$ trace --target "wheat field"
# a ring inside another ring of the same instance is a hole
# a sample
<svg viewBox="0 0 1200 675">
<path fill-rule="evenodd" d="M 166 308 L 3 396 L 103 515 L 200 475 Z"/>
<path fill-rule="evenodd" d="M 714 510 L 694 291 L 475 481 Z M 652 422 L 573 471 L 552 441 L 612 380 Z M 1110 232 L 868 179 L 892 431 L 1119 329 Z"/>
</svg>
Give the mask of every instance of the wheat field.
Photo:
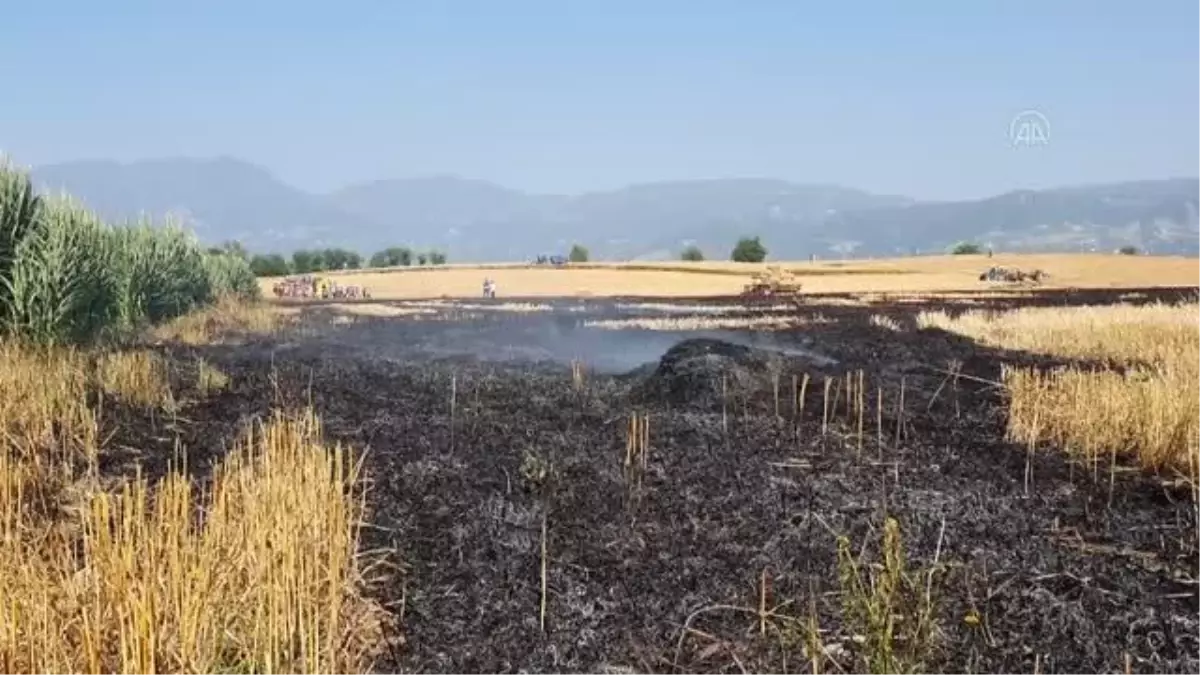
<svg viewBox="0 0 1200 675">
<path fill-rule="evenodd" d="M 1130 456 L 1148 469 L 1180 473 L 1196 481 L 1200 443 L 1200 305 L 1191 303 L 1178 305 L 1110 306 L 1064 308 L 1025 308 L 1002 313 L 973 311 L 954 318 L 940 312 L 922 313 L 918 318 L 919 326 L 953 331 L 990 346 L 1085 360 L 1083 364 L 1044 372 L 1028 368 L 1005 367 L 1003 378 L 1009 399 L 1009 435 L 1021 443 L 1053 445 L 1098 466 L 1104 460 L 1109 466 L 1120 456 Z"/>
<path fill-rule="evenodd" d="M 108 401 L 123 401 L 169 419 L 183 404 L 172 389 L 168 361 L 151 350 L 116 351 L 32 346 L 0 340 L 0 589 L 0 672 L 358 672 L 368 667 L 385 614 L 361 596 L 358 533 L 363 509 L 355 459 L 347 448 L 324 444 L 320 418 L 311 410 L 276 412 L 269 419 L 247 423 L 203 489 L 180 467 L 157 479 L 133 474 L 115 484 L 103 481 L 99 466 L 112 444 Z M 164 326 L 175 335 L 194 339 L 262 321 L 267 310 L 250 305 L 241 313 L 228 303 Z M 229 384 L 227 375 L 201 360 L 194 390 L 208 396 Z"/>
<path fill-rule="evenodd" d="M 874 260 L 760 263 L 756 264 L 727 262 L 587 263 L 560 268 L 534 268 L 519 264 L 467 265 L 343 271 L 333 273 L 339 283 L 364 285 L 376 299 L 408 299 L 450 297 L 479 297 L 484 277 L 495 279 L 500 296 L 521 297 L 720 296 L 738 294 L 753 274 L 764 271 L 767 266 L 778 266 L 799 276 L 806 293 L 925 293 L 987 290 L 995 285 L 979 282 L 978 275 L 992 265 L 1044 270 L 1052 275 L 1041 288 L 1096 288 L 1190 286 L 1200 285 L 1200 262 L 1196 258 L 1091 254 L 996 254 L 992 259 L 982 255 L 932 256 Z M 268 297 L 275 279 L 260 279 L 261 288 Z"/>
</svg>

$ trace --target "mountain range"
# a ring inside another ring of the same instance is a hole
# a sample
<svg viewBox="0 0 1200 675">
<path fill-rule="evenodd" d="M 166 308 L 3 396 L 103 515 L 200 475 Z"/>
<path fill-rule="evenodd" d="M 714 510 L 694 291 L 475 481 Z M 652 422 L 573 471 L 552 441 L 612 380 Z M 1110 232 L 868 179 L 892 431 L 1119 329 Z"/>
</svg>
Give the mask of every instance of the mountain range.
<svg viewBox="0 0 1200 675">
<path fill-rule="evenodd" d="M 357 183 L 328 194 L 316 194 L 288 185 L 260 166 L 228 157 L 209 159 L 166 158 L 133 162 L 79 161 L 33 167 L 33 182 L 46 191 L 65 190 L 112 222 L 144 215 L 160 218 L 169 214 L 194 229 L 206 244 L 237 240 L 251 251 L 288 253 L 301 248 L 346 247 L 366 254 L 393 245 L 446 251 L 452 262 L 527 260 L 544 253 L 564 253 L 574 242 L 588 247 L 594 259 L 626 260 L 676 258 L 683 247 L 695 243 L 709 258 L 725 258 L 740 235 L 759 235 L 773 259 L 876 256 L 941 251 L 963 240 L 1002 251 L 1108 251 L 1125 245 L 1160 254 L 1200 255 L 1200 179 L 1179 178 L 1008 192 L 986 199 L 932 202 L 832 185 L 800 184 L 774 179 L 720 179 L 643 183 L 616 190 L 570 195 L 531 194 L 480 180 L 442 176 Z"/>
</svg>

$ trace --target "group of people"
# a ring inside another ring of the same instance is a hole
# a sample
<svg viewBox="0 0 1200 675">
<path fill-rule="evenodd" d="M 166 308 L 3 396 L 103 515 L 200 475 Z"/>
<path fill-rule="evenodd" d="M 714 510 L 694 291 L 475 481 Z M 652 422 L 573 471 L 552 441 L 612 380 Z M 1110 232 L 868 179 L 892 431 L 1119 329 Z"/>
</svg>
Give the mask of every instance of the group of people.
<svg viewBox="0 0 1200 675">
<path fill-rule="evenodd" d="M 496 298 L 496 286 L 495 281 L 489 278 L 485 278 L 483 282 L 483 297 L 488 298 Z"/>
</svg>

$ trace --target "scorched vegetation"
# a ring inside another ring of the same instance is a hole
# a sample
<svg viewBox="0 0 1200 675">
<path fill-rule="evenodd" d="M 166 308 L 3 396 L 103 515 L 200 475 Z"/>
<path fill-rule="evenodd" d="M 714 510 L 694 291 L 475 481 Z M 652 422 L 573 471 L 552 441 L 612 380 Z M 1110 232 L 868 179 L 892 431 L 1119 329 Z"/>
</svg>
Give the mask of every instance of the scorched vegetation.
<svg viewBox="0 0 1200 675">
<path fill-rule="evenodd" d="M 6 166 L 0 177 L 0 663 L 4 671 L 345 672 L 751 672 L 1088 671 L 1197 672 L 1198 654 L 1196 471 L 1199 325 L 1194 289 L 961 293 L 954 297 L 858 295 L 749 306 L 714 297 L 704 303 L 556 298 L 530 303 L 436 301 L 277 307 L 261 303 L 243 258 L 202 249 L 182 229 L 106 225 L 70 200 L 38 197 L 23 174 Z M 613 269 L 595 278 L 635 285 L 643 272 Z M 411 274 L 436 297 L 449 273 Z"/>
</svg>

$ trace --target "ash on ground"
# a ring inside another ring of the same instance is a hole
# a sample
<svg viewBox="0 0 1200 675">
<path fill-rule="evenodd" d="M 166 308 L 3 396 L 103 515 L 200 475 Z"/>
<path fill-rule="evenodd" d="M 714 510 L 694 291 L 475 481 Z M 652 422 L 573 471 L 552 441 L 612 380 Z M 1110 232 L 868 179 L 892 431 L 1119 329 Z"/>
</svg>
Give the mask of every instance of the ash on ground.
<svg viewBox="0 0 1200 675">
<path fill-rule="evenodd" d="M 759 349 L 710 338 L 686 339 L 672 347 L 663 355 L 654 369 L 646 374 L 634 392 L 634 397 L 644 402 L 660 402 L 674 408 L 690 408 L 710 410 L 720 407 L 728 399 L 730 392 L 742 392 L 759 387 L 774 373 L 779 373 L 783 367 L 782 359 L 776 354 Z"/>
<path fill-rule="evenodd" d="M 820 668 L 860 673 L 869 668 L 862 628 L 845 608 L 850 597 L 837 550 L 844 535 L 864 575 L 876 573 L 884 522 L 897 519 L 916 597 L 930 596 L 936 631 L 927 649 L 911 654 L 912 606 L 899 609 L 898 666 L 924 671 L 1196 672 L 1200 662 L 1196 511 L 1188 493 L 1138 471 L 1099 472 L 1071 464 L 1052 446 L 1031 453 L 1006 440 L 1005 402 L 994 385 L 1002 363 L 1046 367 L 1045 356 L 997 350 L 915 327 L 915 313 L 938 305 L 900 308 L 822 307 L 830 321 L 774 337 L 826 351 L 836 366 L 773 350 L 707 340 L 671 340 L 651 366 L 628 377 L 573 371 L 566 362 L 435 362 L 402 346 L 435 339 L 462 340 L 463 323 L 403 319 L 339 325 L 287 352 L 265 346 L 173 348 L 179 401 L 193 401 L 178 416 L 193 465 L 226 451 L 233 421 L 277 408 L 315 406 L 330 440 L 363 450 L 369 512 L 363 548 L 392 550 L 388 571 L 369 591 L 403 619 L 380 653 L 379 670 L 393 672 L 782 672 L 812 668 L 803 626 L 814 620 L 823 647 Z M 575 337 L 533 315 L 488 328 L 496 335 Z M 216 395 L 195 392 L 197 358 L 230 374 L 230 387 Z M 632 413 L 647 413 L 645 464 L 626 464 Z M 172 456 L 175 440 L 145 433 L 116 443 Z M 106 416 L 132 419 L 120 433 L 151 427 L 136 409 L 106 406 Z M 1128 290 L 1050 297 L 1045 302 L 1110 302 Z M 955 385 L 920 365 L 960 362 L 963 379 Z M 851 400 L 845 388 L 859 376 L 868 395 Z M 885 310 L 899 330 L 885 329 L 870 319 Z M 813 380 L 803 395 L 792 383 L 806 374 Z M 721 414 L 723 376 L 729 401 Z M 1148 289 L 1148 303 L 1164 293 Z"/>
</svg>

